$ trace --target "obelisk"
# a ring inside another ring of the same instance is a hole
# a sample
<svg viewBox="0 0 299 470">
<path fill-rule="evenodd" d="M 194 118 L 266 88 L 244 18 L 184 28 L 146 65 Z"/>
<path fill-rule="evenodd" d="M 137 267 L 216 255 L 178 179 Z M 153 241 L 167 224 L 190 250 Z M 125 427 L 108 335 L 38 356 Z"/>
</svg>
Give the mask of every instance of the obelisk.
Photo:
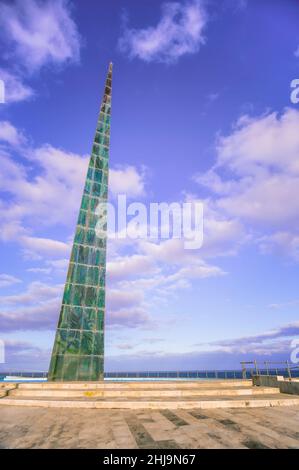
<svg viewBox="0 0 299 470">
<path fill-rule="evenodd" d="M 103 216 L 103 211 L 97 211 L 97 206 L 107 203 L 108 182 L 111 103 L 112 79 L 112 64 L 110 63 L 101 106 L 84 188 L 69 265 L 63 296 L 61 308 L 51 360 L 48 377 L 48 381 L 95 381 L 103 379 L 104 353 L 105 280 L 106 274 L 106 253 L 107 227 L 99 232 L 96 228 L 99 218 Z"/>
</svg>

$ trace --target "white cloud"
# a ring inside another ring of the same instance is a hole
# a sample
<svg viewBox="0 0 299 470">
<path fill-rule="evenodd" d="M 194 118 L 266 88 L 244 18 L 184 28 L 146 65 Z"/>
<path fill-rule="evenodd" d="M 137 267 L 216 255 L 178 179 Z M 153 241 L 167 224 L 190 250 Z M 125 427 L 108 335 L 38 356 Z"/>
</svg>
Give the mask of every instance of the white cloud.
<svg viewBox="0 0 299 470">
<path fill-rule="evenodd" d="M 6 121 L 0 121 L 0 140 L 13 146 L 18 146 L 26 141 L 24 137 L 10 122 Z"/>
<path fill-rule="evenodd" d="M 7 331 L 28 330 L 52 330 L 56 327 L 61 303 L 61 297 L 57 298 L 53 297 L 41 302 L 36 302 L 29 305 L 20 305 L 19 308 L 9 309 L 5 310 L 1 309 L 0 313 L 1 331 L 3 332 Z"/>
<path fill-rule="evenodd" d="M 35 330 L 53 329 L 57 323 L 60 306 L 63 285 L 50 285 L 40 282 L 32 282 L 25 290 L 17 294 L 0 297 L 0 302 L 1 306 L 0 315 L 1 331 L 30 330 Z"/>
<path fill-rule="evenodd" d="M 107 326 L 110 328 L 117 326 L 123 328 L 123 327 L 132 328 L 148 327 L 151 323 L 151 320 L 149 316 L 143 309 L 137 308 L 123 308 L 116 311 L 107 309 L 106 317 L 107 321 Z"/>
<path fill-rule="evenodd" d="M 259 238 L 258 242 L 261 252 L 265 254 L 275 253 L 291 257 L 296 261 L 299 262 L 299 233 L 294 231 L 297 229 L 295 228 L 288 232 L 285 231 L 275 232 L 269 235 L 265 235 Z"/>
<path fill-rule="evenodd" d="M 238 175 L 263 176 L 265 171 L 270 169 L 287 173 L 294 175 L 299 175 L 299 135 L 298 131 L 299 117 L 299 111 L 287 108 L 281 115 L 275 112 L 255 118 L 251 118 L 246 115 L 241 117 L 234 128 L 233 133 L 225 137 L 220 138 L 218 144 L 218 165 L 226 165 Z"/>
<path fill-rule="evenodd" d="M 29 268 L 25 271 L 37 274 L 42 274 L 49 275 L 51 272 L 52 271 L 51 268 L 41 268 L 38 267 L 34 268 Z"/>
<path fill-rule="evenodd" d="M 41 245 L 41 240 L 31 240 L 29 231 L 24 229 L 24 225 L 32 227 L 47 226 L 54 224 L 62 224 L 73 228 L 76 221 L 88 165 L 89 156 L 82 156 L 53 147 L 47 143 L 37 148 L 30 148 L 24 136 L 8 122 L 0 122 L 0 138 L 5 142 L 18 147 L 13 150 L 19 154 L 20 158 L 17 162 L 9 147 L 0 148 L 0 163 L 1 167 L 0 184 L 0 189 L 9 195 L 9 200 L 0 207 L 0 212 L 2 216 L 2 239 L 18 238 L 28 247 L 33 243 Z M 135 167 L 130 166 L 123 169 L 111 169 L 110 185 L 112 194 L 124 191 L 128 196 L 139 195 L 143 194 L 145 177 L 143 170 L 139 173 Z M 37 171 L 33 177 L 30 168 L 33 164 Z M 68 251 L 61 244 L 61 253 Z"/>
<path fill-rule="evenodd" d="M 297 57 L 299 57 L 299 45 L 295 51 L 294 55 Z"/>
<path fill-rule="evenodd" d="M 48 259 L 47 264 L 55 269 L 60 270 L 64 270 L 65 272 L 68 266 L 69 260 L 68 258 L 64 258 L 62 259 L 53 260 L 49 260 Z"/>
<path fill-rule="evenodd" d="M 66 243 L 59 241 L 46 238 L 33 237 L 27 236 L 23 236 L 20 240 L 23 247 L 27 248 L 35 253 L 46 254 L 44 255 L 50 256 L 54 254 L 55 256 L 68 255 L 72 247 Z"/>
<path fill-rule="evenodd" d="M 274 248 L 299 260 L 299 234 L 297 225 L 299 209 L 298 193 L 299 177 L 299 111 L 292 109 L 285 109 L 283 113 L 268 113 L 255 118 L 242 116 L 234 127 L 231 134 L 218 139 L 217 147 L 218 157 L 215 166 L 204 175 L 196 175 L 195 179 L 198 183 L 207 187 L 214 193 L 211 203 L 213 210 L 223 216 L 232 218 L 239 223 L 240 227 L 245 226 L 252 239 L 253 236 L 263 252 L 271 252 Z"/>
<path fill-rule="evenodd" d="M 21 78 L 1 68 L 0 69 L 0 79 L 3 80 L 5 87 L 5 103 L 9 103 L 22 101 L 30 98 L 34 95 L 34 91 L 29 87 L 22 82 Z"/>
<path fill-rule="evenodd" d="M 6 274 L 2 273 L 4 274 L 0 274 L 0 288 L 3 287 L 8 287 L 17 283 L 23 282 L 22 281 L 14 276 Z"/>
<path fill-rule="evenodd" d="M 112 167 L 109 173 L 109 189 L 113 195 L 121 194 L 125 194 L 129 197 L 133 197 L 140 196 L 144 195 L 145 189 L 145 171 L 142 169 L 140 173 L 134 166 L 126 166 L 128 167 L 113 169 Z"/>
<path fill-rule="evenodd" d="M 142 301 L 144 296 L 142 292 L 134 291 L 135 290 L 127 291 L 123 291 L 116 289 L 111 289 L 107 291 L 106 302 L 107 300 L 107 307 L 114 310 L 126 307 L 130 307 L 138 305 Z"/>
<path fill-rule="evenodd" d="M 0 5 L 0 24 L 2 31 L 8 43 L 12 44 L 14 51 L 14 56 L 30 71 L 35 71 L 48 63 L 55 63 L 60 64 L 71 61 L 78 61 L 80 53 L 80 38 L 75 24 L 71 15 L 71 6 L 68 0 L 48 0 L 41 2 L 35 0 L 15 0 L 13 3 Z"/>
<path fill-rule="evenodd" d="M 290 341 L 280 341 L 285 338 L 296 336 L 298 336 L 299 330 L 299 322 L 293 322 L 263 333 L 251 336 L 240 337 L 235 339 L 218 341 L 209 344 L 221 348 L 225 351 L 230 352 L 250 354 L 254 353 L 264 355 L 282 351 L 290 347 Z M 279 339 L 279 341 L 273 343 L 273 340 L 276 340 Z"/>
<path fill-rule="evenodd" d="M 36 281 L 31 283 L 28 287 L 26 291 L 21 293 L 7 296 L 0 297 L 0 303 L 3 305 L 19 305 L 30 304 L 35 302 L 37 303 L 46 299 L 48 299 L 61 293 L 62 287 L 61 285 L 53 286 Z"/>
<path fill-rule="evenodd" d="M 9 210 L 3 209 L 3 219 L 13 225 L 18 233 L 21 228 L 22 222 L 26 219 L 34 220 L 36 225 L 50 225 L 54 223 L 60 223 L 68 225 L 76 217 L 88 164 L 88 159 L 75 154 L 54 148 L 47 144 L 37 149 L 31 149 L 25 146 L 20 149 L 20 156 L 25 157 L 27 165 L 16 162 L 7 149 L 0 154 L 2 173 L 0 179 L 0 187 L 10 195 L 10 199 L 8 203 Z M 6 126 L 3 132 L 10 141 L 16 143 L 17 135 L 11 128 Z M 36 166 L 37 172 L 35 176 L 31 176 L 30 168 L 28 162 Z M 64 204 L 60 204 L 63 199 Z"/>
<path fill-rule="evenodd" d="M 182 3 L 176 2 L 162 3 L 162 16 L 156 27 L 150 27 L 142 29 L 131 29 L 125 27 L 123 35 L 119 41 L 119 46 L 122 51 L 129 54 L 132 58 L 136 57 L 147 62 L 153 61 L 162 62 L 175 62 L 182 56 L 187 54 L 196 53 L 204 42 L 203 31 L 207 21 L 207 15 L 200 0 L 193 0 Z"/>
<path fill-rule="evenodd" d="M 291 307 L 297 307 L 299 304 L 299 300 L 290 300 L 292 301 L 276 303 L 271 303 L 273 304 L 268 305 L 269 308 L 277 310 L 278 309 L 283 309 Z"/>
<path fill-rule="evenodd" d="M 122 251 L 126 245 L 122 244 L 120 248 L 114 240 L 112 250 L 108 249 L 109 254 L 112 258 L 107 265 L 107 284 L 108 288 L 107 293 L 107 321 L 118 325 L 122 324 L 126 327 L 149 328 L 155 326 L 155 316 L 151 313 L 158 304 L 160 312 L 163 312 L 163 304 L 170 304 L 174 302 L 180 290 L 191 289 L 193 281 L 227 274 L 218 267 L 208 264 L 199 257 L 199 252 L 194 253 L 184 249 L 183 240 L 171 239 L 159 243 L 147 240 L 134 240 L 134 247 L 129 246 L 133 253 L 122 255 L 118 252 L 118 247 Z M 166 314 L 163 321 L 167 321 L 168 316 Z M 136 315 L 136 323 L 133 322 Z"/>
<path fill-rule="evenodd" d="M 154 266 L 153 262 L 148 256 L 136 254 L 129 256 L 116 257 L 112 261 L 108 261 L 107 266 L 107 272 L 110 280 L 115 280 L 120 279 L 124 277 L 129 277 L 138 273 L 141 275 L 145 273 L 149 274 L 153 272 Z"/>
</svg>

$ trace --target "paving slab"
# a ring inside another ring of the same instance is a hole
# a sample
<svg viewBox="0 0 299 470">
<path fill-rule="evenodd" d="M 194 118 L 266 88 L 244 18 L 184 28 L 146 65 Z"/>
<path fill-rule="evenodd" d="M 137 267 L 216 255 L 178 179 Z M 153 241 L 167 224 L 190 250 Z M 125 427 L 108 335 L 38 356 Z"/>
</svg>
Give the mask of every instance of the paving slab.
<svg viewBox="0 0 299 470">
<path fill-rule="evenodd" d="M 183 448 L 187 449 L 198 448 L 299 448 L 299 438 L 297 430 L 299 426 L 299 406 L 286 409 L 290 426 L 288 435 L 281 427 L 282 413 L 282 408 L 234 409 L 170 410 L 172 414 L 161 410 L 125 410 L 53 409 L 26 407 L 1 407 L 0 420 L 0 448 L 97 448 L 101 449 L 132 448 L 152 448 L 156 449 L 171 448 Z M 174 424 L 173 413 L 177 415 L 182 425 Z M 163 424 L 163 435 L 159 434 L 158 430 Z M 183 425 L 182 421 L 188 423 Z"/>
</svg>

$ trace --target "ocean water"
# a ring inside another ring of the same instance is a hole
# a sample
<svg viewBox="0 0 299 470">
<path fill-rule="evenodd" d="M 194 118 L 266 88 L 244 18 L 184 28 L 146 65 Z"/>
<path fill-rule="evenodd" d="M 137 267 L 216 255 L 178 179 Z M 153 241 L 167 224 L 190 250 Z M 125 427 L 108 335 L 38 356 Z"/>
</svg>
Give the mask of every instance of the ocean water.
<svg viewBox="0 0 299 470">
<path fill-rule="evenodd" d="M 105 380 L 122 381 L 129 381 L 168 380 L 194 380 L 217 379 L 242 379 L 243 375 L 242 370 L 238 369 L 239 370 L 223 370 L 189 371 L 173 371 L 123 372 L 107 372 L 103 375 Z M 8 380 L 8 376 L 17 382 L 18 378 L 21 381 L 27 380 L 34 381 L 39 381 L 45 379 L 47 374 L 46 372 L 28 372 L 10 371 L 8 372 L 0 372 L 0 381 Z M 287 377 L 289 372 L 286 369 L 275 368 L 267 370 L 265 369 L 260 369 L 260 374 L 281 375 Z M 291 372 L 292 377 L 297 378 L 299 377 L 299 369 L 293 369 Z M 255 372 L 253 368 L 246 371 L 246 378 L 251 378 L 252 374 Z"/>
</svg>

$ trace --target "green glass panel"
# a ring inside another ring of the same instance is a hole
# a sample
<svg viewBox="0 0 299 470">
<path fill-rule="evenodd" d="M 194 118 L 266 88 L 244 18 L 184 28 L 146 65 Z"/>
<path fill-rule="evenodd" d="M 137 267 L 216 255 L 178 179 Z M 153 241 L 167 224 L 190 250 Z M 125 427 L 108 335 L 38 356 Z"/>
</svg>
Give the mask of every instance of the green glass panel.
<svg viewBox="0 0 299 470">
<path fill-rule="evenodd" d="M 79 363 L 79 357 L 77 356 L 66 356 L 65 358 L 65 362 L 63 375 L 63 379 L 66 381 L 73 381 L 77 379 L 77 375 Z"/>
<path fill-rule="evenodd" d="M 86 288 L 85 301 L 85 305 L 89 307 L 93 307 L 96 306 L 97 293 L 95 287 L 88 287 Z"/>
<path fill-rule="evenodd" d="M 99 285 L 104 288 L 105 286 L 105 269 L 101 269 L 99 270 L 99 274 L 98 285 Z"/>
<path fill-rule="evenodd" d="M 73 246 L 71 254 L 71 262 L 75 262 L 77 261 L 78 245 L 74 244 L 73 245 Z"/>
<path fill-rule="evenodd" d="M 87 174 L 87 178 L 91 180 L 93 179 L 93 171 L 94 171 L 92 167 L 89 167 L 88 170 Z"/>
<path fill-rule="evenodd" d="M 92 154 L 90 160 L 89 165 L 90 167 L 94 167 L 95 160 L 95 156 L 93 155 Z"/>
<path fill-rule="evenodd" d="M 85 210 L 88 210 L 89 206 L 89 197 L 87 195 L 83 195 L 82 201 L 81 204 L 81 208 Z"/>
<path fill-rule="evenodd" d="M 103 172 L 102 183 L 106 188 L 107 191 L 108 183 L 108 174 L 107 172 Z M 106 199 L 105 197 L 104 199 Z"/>
<path fill-rule="evenodd" d="M 90 202 L 90 209 L 91 211 L 95 211 L 95 210 L 99 203 L 99 199 L 97 198 L 92 198 Z"/>
<path fill-rule="evenodd" d="M 94 229 L 98 221 L 98 216 L 93 213 L 89 213 L 88 223 L 88 227 Z"/>
<path fill-rule="evenodd" d="M 68 354 L 79 354 L 80 352 L 80 331 L 78 330 L 68 330 L 67 339 L 67 345 L 65 353 Z"/>
<path fill-rule="evenodd" d="M 83 322 L 82 327 L 84 330 L 88 330 L 91 331 L 95 330 L 97 325 L 96 322 L 96 310 L 92 308 L 85 308 L 83 318 Z"/>
<path fill-rule="evenodd" d="M 99 153 L 99 145 L 95 143 L 94 142 L 92 149 L 92 153 L 97 160 Z"/>
<path fill-rule="evenodd" d="M 78 259 L 78 263 L 83 264 L 88 264 L 88 262 L 89 248 L 81 245 L 80 247 L 79 245 Z"/>
<path fill-rule="evenodd" d="M 72 303 L 77 306 L 84 306 L 85 304 L 84 300 L 85 298 L 85 286 L 79 285 L 75 285 L 73 289 L 73 292 Z"/>
<path fill-rule="evenodd" d="M 108 159 L 109 155 L 108 149 L 106 147 L 100 146 L 99 150 L 98 151 L 98 155 L 106 159 Z"/>
<path fill-rule="evenodd" d="M 84 189 L 84 193 L 87 194 L 91 194 L 92 182 L 90 180 L 86 180 L 85 186 Z"/>
<path fill-rule="evenodd" d="M 94 181 L 98 182 L 99 184 L 102 180 L 103 172 L 100 170 L 96 169 L 94 172 Z"/>
<path fill-rule="evenodd" d="M 88 260 L 88 265 L 90 266 L 95 265 L 95 261 L 96 257 L 95 249 L 93 247 L 89 247 Z"/>
<path fill-rule="evenodd" d="M 98 268 L 96 267 L 90 267 L 88 268 L 87 279 L 87 284 L 93 286 L 97 286 L 98 284 Z"/>
<path fill-rule="evenodd" d="M 99 119 L 102 122 L 106 124 L 107 122 L 109 125 L 110 121 L 110 117 L 104 113 L 100 112 Z"/>
<path fill-rule="evenodd" d="M 102 167 L 103 171 L 107 172 L 108 168 L 108 161 L 105 159 L 101 160 L 103 161 Z"/>
<path fill-rule="evenodd" d="M 69 319 L 68 321 L 70 330 L 71 329 L 81 329 L 82 323 L 82 319 L 83 311 L 81 307 L 73 306 L 69 306 L 71 307 L 65 307 L 68 308 L 68 313 Z"/>
<path fill-rule="evenodd" d="M 93 194 L 97 196 L 101 196 L 101 184 L 99 183 L 94 182 L 92 190 L 93 190 Z"/>
<path fill-rule="evenodd" d="M 71 282 L 74 274 L 74 270 L 75 266 L 74 263 L 70 263 L 69 266 L 67 277 L 67 282 Z"/>
<path fill-rule="evenodd" d="M 104 351 L 103 332 L 96 332 L 94 333 L 94 337 L 93 354 L 96 355 L 102 355 Z"/>
<path fill-rule="evenodd" d="M 105 238 L 96 236 L 95 239 L 94 246 L 98 248 L 102 248 L 102 249 L 106 248 L 106 240 Z"/>
<path fill-rule="evenodd" d="M 80 244 L 84 243 L 84 237 L 85 233 L 83 228 L 81 227 L 77 227 L 75 235 L 74 242 Z"/>
<path fill-rule="evenodd" d="M 102 265 L 106 262 L 105 261 L 106 254 L 104 250 L 97 249 L 96 252 L 96 259 L 95 263 L 97 266 Z"/>
<path fill-rule="evenodd" d="M 91 364 L 90 376 L 90 380 L 94 380 L 94 381 L 103 379 L 103 357 L 101 356 L 93 356 Z"/>
<path fill-rule="evenodd" d="M 67 347 L 67 330 L 65 329 L 57 329 L 56 338 L 55 344 L 56 346 L 55 354 L 64 354 Z"/>
<path fill-rule="evenodd" d="M 95 160 L 95 168 L 99 170 L 102 170 L 103 168 L 103 162 L 105 161 L 102 157 L 98 156 Z"/>
<path fill-rule="evenodd" d="M 64 357 L 63 355 L 59 355 L 57 356 L 55 355 L 54 354 L 52 364 L 53 362 L 53 379 L 56 380 L 62 380 L 63 376 Z"/>
<path fill-rule="evenodd" d="M 81 356 L 79 361 L 78 374 L 78 380 L 85 381 L 86 379 L 86 381 L 90 380 L 90 376 L 91 364 L 92 358 L 87 356 L 88 357 Z"/>
<path fill-rule="evenodd" d="M 62 305 L 60 312 L 59 320 L 58 325 L 58 329 L 61 328 L 67 328 L 68 326 L 68 321 L 67 314 L 66 310 L 68 307 L 64 305 Z M 56 344 L 57 343 L 55 339 L 55 346 Z"/>
<path fill-rule="evenodd" d="M 107 198 L 108 192 L 108 190 L 107 185 L 106 185 L 102 183 L 101 185 L 100 196 L 104 198 Z"/>
<path fill-rule="evenodd" d="M 82 330 L 81 345 L 81 355 L 90 355 L 92 354 L 93 346 L 93 332 L 89 331 Z"/>
<path fill-rule="evenodd" d="M 94 243 L 95 237 L 95 230 L 91 229 L 89 229 L 86 233 L 86 237 L 85 242 L 86 244 L 91 245 Z"/>
<path fill-rule="evenodd" d="M 96 317 L 95 321 L 96 321 L 95 325 L 95 329 L 99 331 L 102 331 L 104 328 L 104 310 L 102 309 L 103 310 L 98 309 L 96 313 Z"/>
<path fill-rule="evenodd" d="M 99 289 L 98 291 L 98 295 L 97 304 L 98 308 L 102 308 L 102 310 L 105 306 L 105 293 L 104 289 Z"/>
<path fill-rule="evenodd" d="M 72 289 L 71 288 L 71 284 L 66 284 L 63 296 L 63 304 L 70 304 L 71 298 L 71 293 Z"/>
<path fill-rule="evenodd" d="M 84 284 L 86 283 L 87 273 L 87 266 L 86 266 L 78 264 L 76 266 L 76 274 L 75 279 L 77 284 Z"/>
<path fill-rule="evenodd" d="M 111 96 L 109 95 L 104 95 L 103 98 L 102 102 L 105 103 L 106 103 L 110 104 L 111 102 Z"/>
<path fill-rule="evenodd" d="M 109 144 L 109 138 L 105 133 L 99 132 L 97 130 L 95 138 L 95 144 L 108 146 Z M 97 151 L 96 152 L 97 154 Z"/>
<path fill-rule="evenodd" d="M 64 328 L 79 329 L 81 328 L 82 320 L 82 312 L 80 308 L 79 307 L 69 306 L 63 306 L 62 308 L 62 312 L 60 318 L 59 328 Z"/>
<path fill-rule="evenodd" d="M 78 222 L 78 224 L 84 226 L 86 225 L 87 215 L 88 212 L 82 209 L 81 209 L 79 213 Z"/>
<path fill-rule="evenodd" d="M 107 103 L 102 103 L 101 109 L 101 113 L 111 114 L 110 113 L 110 107 L 111 109 L 110 103 L 109 103 L 105 102 Z"/>
</svg>

